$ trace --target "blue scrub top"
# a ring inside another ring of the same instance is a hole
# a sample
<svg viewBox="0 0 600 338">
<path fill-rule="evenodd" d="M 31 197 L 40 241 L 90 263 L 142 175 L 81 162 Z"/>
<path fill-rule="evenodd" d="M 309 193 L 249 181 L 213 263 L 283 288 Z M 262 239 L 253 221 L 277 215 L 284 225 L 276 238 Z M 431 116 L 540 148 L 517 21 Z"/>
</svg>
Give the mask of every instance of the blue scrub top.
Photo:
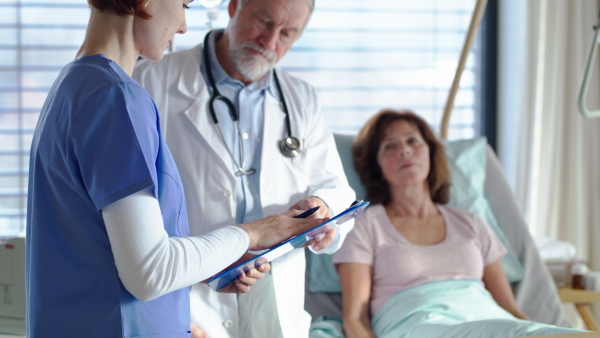
<svg viewBox="0 0 600 338">
<path fill-rule="evenodd" d="M 188 223 L 182 183 L 171 154 L 161 133 L 157 109 L 150 95 L 113 62 L 101 54 L 82 58 L 70 63 L 62 70 L 50 91 L 41 112 L 34 136 L 30 157 L 26 251 L 27 337 L 132 337 L 145 336 L 168 337 L 189 337 L 189 290 L 184 288 L 147 302 L 138 301 L 125 289 L 119 278 L 101 212 L 102 208 L 122 198 L 146 188 L 152 189 L 159 201 L 166 230 L 169 236 L 189 236 Z"/>
</svg>

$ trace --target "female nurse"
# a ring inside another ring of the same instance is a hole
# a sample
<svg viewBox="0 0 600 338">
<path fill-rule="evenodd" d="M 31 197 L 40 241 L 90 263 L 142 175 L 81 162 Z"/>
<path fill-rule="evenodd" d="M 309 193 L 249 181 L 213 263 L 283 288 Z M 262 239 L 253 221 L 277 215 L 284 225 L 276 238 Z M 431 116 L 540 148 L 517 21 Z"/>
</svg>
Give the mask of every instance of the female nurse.
<svg viewBox="0 0 600 338">
<path fill-rule="evenodd" d="M 188 286 L 202 281 L 237 261 L 248 249 L 260 251 L 319 224 L 322 220 L 293 219 L 301 211 L 293 211 L 237 226 L 229 226 L 199 237 L 188 237 L 188 223 L 182 183 L 171 154 L 161 134 L 158 112 L 152 98 L 130 76 L 138 56 L 158 61 L 176 33 L 183 34 L 186 30 L 184 10 L 191 0 L 89 0 L 91 14 L 85 38 L 74 60 L 65 66 L 52 86 L 41 112 L 32 143 L 29 178 L 26 261 L 27 337 L 190 337 Z M 226 292 L 246 292 L 271 266 L 264 264 L 241 276 L 226 288 Z"/>
</svg>

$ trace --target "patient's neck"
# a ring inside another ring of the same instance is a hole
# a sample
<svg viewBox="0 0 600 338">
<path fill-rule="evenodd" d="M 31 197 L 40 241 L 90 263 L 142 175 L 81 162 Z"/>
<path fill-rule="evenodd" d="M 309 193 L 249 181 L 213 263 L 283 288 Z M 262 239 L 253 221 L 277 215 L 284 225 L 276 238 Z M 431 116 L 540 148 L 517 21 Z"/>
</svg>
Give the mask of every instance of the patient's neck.
<svg viewBox="0 0 600 338">
<path fill-rule="evenodd" d="M 391 201 L 385 207 L 389 214 L 402 217 L 405 216 L 419 218 L 424 218 L 438 213 L 437 207 L 435 205 L 432 200 L 427 184 L 422 185 L 424 186 L 416 186 L 390 187 L 390 193 Z"/>
</svg>

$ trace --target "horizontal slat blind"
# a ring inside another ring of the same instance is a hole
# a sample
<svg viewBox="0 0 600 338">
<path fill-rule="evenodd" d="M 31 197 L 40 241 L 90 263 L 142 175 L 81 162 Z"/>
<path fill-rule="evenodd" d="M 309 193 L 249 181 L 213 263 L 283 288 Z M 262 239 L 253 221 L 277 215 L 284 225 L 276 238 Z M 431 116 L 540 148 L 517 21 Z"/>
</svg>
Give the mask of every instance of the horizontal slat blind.
<svg viewBox="0 0 600 338">
<path fill-rule="evenodd" d="M 303 36 L 281 62 L 280 66 L 317 87 L 327 120 L 333 131 L 355 133 L 370 116 L 382 108 L 410 108 L 426 118 L 434 128 L 438 126 L 474 4 L 474 0 L 374 0 L 368 1 L 346 0 L 316 0 L 315 12 Z M 87 2 L 79 0 L 44 0 L 28 1 L 0 0 L 0 236 L 10 236 L 24 230 L 29 153 L 33 131 L 49 88 L 62 67 L 73 59 L 84 37 L 89 14 Z M 476 97 L 475 93 L 477 65 L 470 56 L 456 101 L 450 128 L 450 138 L 473 137 L 477 132 Z M 190 48 L 200 42 L 208 29 L 207 11 L 194 1 L 187 15 L 189 33 L 175 37 L 176 49 Z M 225 27 L 228 19 L 225 3 L 220 5 L 214 27 Z"/>
<path fill-rule="evenodd" d="M 0 237 L 14 235 L 23 231 L 25 222 L 29 158 L 29 151 L 33 134 L 41 108 L 51 85 L 62 67 L 74 58 L 76 52 L 83 39 L 89 15 L 89 9 L 85 1 L 61 0 L 57 2 L 45 0 L 29 1 L 18 1 L 0 0 Z"/>
<path fill-rule="evenodd" d="M 354 133 L 376 112 L 384 108 L 409 108 L 421 115 L 437 130 L 475 3 L 475 0 L 374 0 L 368 1 L 346 0 L 316 0 L 316 9 L 304 34 L 280 63 L 281 67 L 314 85 L 318 90 L 325 115 L 332 130 L 339 132 Z M 461 80 L 461 88 L 456 98 L 449 133 L 451 139 L 473 137 L 477 133 L 476 94 L 477 83 L 475 57 L 470 56 Z M 174 38 L 178 49 L 189 48 L 201 42 L 207 30 L 205 25 L 195 25 L 206 22 L 205 13 L 195 10 L 188 14 L 188 34 Z M 224 27 L 227 23 L 226 5 L 222 3 L 215 26 Z M 477 45 L 472 53 L 477 53 Z"/>
</svg>

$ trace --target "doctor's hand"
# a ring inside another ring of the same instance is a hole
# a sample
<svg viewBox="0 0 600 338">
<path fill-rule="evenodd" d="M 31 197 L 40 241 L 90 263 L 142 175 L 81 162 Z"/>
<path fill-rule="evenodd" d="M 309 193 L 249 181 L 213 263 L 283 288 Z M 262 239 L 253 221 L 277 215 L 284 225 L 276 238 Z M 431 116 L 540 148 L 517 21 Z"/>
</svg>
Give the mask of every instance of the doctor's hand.
<svg viewBox="0 0 600 338">
<path fill-rule="evenodd" d="M 309 219 L 316 218 L 331 218 L 332 216 L 331 212 L 329 208 L 321 198 L 314 196 L 310 196 L 299 201 L 295 204 L 291 206 L 289 210 L 297 209 L 300 210 L 306 210 L 310 209 L 314 207 L 320 206 L 320 208 L 312 215 L 308 217 Z"/>
<path fill-rule="evenodd" d="M 252 286 L 256 283 L 258 279 L 262 279 L 264 277 L 264 273 L 270 271 L 270 263 L 267 262 L 262 264 L 257 267 L 250 270 L 242 274 L 232 282 L 218 290 L 217 292 L 224 293 L 236 293 L 236 294 L 249 292 Z M 249 253 L 245 253 L 241 258 L 229 267 L 235 266 L 256 256 L 256 255 Z"/>
<path fill-rule="evenodd" d="M 331 218 L 332 216 L 331 212 L 329 208 L 321 198 L 315 196 L 311 196 L 301 200 L 292 206 L 291 209 L 307 210 L 317 206 L 321 207 L 312 215 L 307 218 Z M 312 246 L 312 250 L 318 251 L 327 248 L 335 240 L 337 232 L 335 228 L 327 232 L 316 236 L 315 238 L 301 246 L 301 248 L 306 247 Z"/>
<path fill-rule="evenodd" d="M 248 234 L 250 239 L 249 250 L 261 250 L 268 249 L 292 237 L 309 230 L 317 226 L 327 220 L 314 218 L 308 219 L 292 218 L 304 212 L 301 210 L 291 210 L 281 214 L 271 215 L 261 219 L 239 225 L 239 227 L 245 230 Z"/>
</svg>

